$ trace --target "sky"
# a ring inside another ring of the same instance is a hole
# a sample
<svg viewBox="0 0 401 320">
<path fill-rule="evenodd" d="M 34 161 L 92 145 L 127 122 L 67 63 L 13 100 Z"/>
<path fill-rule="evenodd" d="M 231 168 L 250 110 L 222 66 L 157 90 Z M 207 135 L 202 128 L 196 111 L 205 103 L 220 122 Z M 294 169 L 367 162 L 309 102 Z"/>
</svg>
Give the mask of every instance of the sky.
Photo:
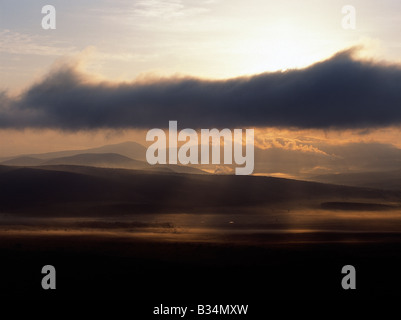
<svg viewBox="0 0 401 320">
<path fill-rule="evenodd" d="M 399 38 L 401 4 L 398 0 L 368 1 L 364 0 L 347 3 L 343 1 L 292 0 L 278 1 L 254 0 L 247 1 L 233 0 L 145 0 L 138 1 L 106 0 L 60 1 L 0 0 L 0 38 L 1 78 L 0 87 L 12 90 L 25 87 L 46 73 L 56 60 L 81 54 L 88 56 L 87 70 L 109 79 L 130 81 L 143 74 L 172 75 L 178 74 L 215 79 L 221 79 L 283 69 L 304 67 L 356 44 L 365 44 L 370 55 L 392 61 L 399 60 L 401 49 Z M 57 30 L 43 30 L 41 26 L 41 7 L 51 3 L 56 9 Z M 344 15 L 340 11 L 345 4 L 352 4 L 356 10 L 356 26 L 355 30 L 343 29 L 341 22 Z"/>
<path fill-rule="evenodd" d="M 331 160 L 342 158 L 360 146 L 377 153 L 378 145 L 387 148 L 379 165 L 365 165 L 372 170 L 383 170 L 388 166 L 386 152 L 400 149 L 401 87 L 401 2 L 396 0 L 347 2 L 334 0 L 325 1 L 207 0 L 158 0 L 138 1 L 108 0 L 58 1 L 0 0 L 0 156 L 90 147 L 130 140 L 144 143 L 146 129 L 167 126 L 169 120 L 176 120 L 184 126 L 198 129 L 205 127 L 256 127 L 256 145 L 263 150 L 284 150 L 292 155 L 282 155 L 280 161 L 295 157 L 299 163 L 278 167 L 271 164 L 271 173 L 297 174 L 301 172 L 341 170 Z M 42 7 L 48 3 L 56 7 L 56 30 L 42 29 Z M 355 29 L 343 28 L 343 5 L 353 5 L 356 15 Z M 345 169 L 357 168 L 357 159 Z M 392 169 L 397 163 L 397 157 L 393 156 Z M 319 157 L 326 157 L 324 161 L 316 162 Z"/>
</svg>

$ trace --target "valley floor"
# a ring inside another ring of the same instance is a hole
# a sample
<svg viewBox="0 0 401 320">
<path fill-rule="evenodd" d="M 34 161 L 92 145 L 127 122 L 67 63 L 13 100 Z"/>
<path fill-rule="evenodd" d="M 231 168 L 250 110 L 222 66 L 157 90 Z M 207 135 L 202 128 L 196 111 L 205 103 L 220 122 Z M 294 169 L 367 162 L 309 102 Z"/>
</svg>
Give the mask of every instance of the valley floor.
<svg viewBox="0 0 401 320">
<path fill-rule="evenodd" d="M 361 219 L 359 224 L 338 230 L 323 224 L 304 229 L 294 220 L 294 227 L 285 229 L 252 227 L 252 219 L 257 220 L 257 216 L 247 219 L 247 227 L 234 226 L 241 223 L 241 216 L 220 216 L 211 221 L 214 216 L 171 215 L 164 221 L 153 217 L 152 221 L 139 220 L 99 221 L 61 219 L 43 226 L 43 221 L 36 224 L 34 219 L 26 219 L 25 223 L 8 222 L 0 227 L 1 280 L 0 296 L 4 299 L 17 298 L 42 299 L 123 299 L 157 301 L 161 303 L 174 300 L 183 301 L 238 301 L 284 299 L 343 299 L 398 298 L 400 294 L 401 276 L 399 272 L 401 268 L 401 230 L 396 212 L 384 223 L 380 223 L 376 229 L 363 228 L 364 223 L 371 225 L 369 219 Z M 57 289 L 44 291 L 41 287 L 41 268 L 46 264 L 54 265 L 57 273 Z M 357 269 L 357 290 L 343 290 L 341 286 L 341 267 L 351 264 Z M 196 221 L 204 221 L 208 219 L 207 227 L 196 228 Z"/>
</svg>

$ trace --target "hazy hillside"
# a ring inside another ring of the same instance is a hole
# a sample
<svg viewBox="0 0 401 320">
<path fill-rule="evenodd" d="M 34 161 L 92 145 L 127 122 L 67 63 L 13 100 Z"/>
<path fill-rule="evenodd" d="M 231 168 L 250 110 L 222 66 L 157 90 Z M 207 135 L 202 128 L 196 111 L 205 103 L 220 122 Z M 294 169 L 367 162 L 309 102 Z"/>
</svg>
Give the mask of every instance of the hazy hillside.
<svg viewBox="0 0 401 320">
<path fill-rule="evenodd" d="M 122 143 L 102 146 L 102 147 L 87 149 L 85 153 L 116 153 L 127 157 L 133 159 L 142 161 L 146 161 L 146 148 L 142 145 L 138 143 L 134 142 L 124 142 Z"/>
<path fill-rule="evenodd" d="M 0 166 L 0 212 L 19 212 L 35 214 L 69 215 L 110 214 L 125 213 L 129 214 L 151 212 L 249 212 L 253 210 L 268 210 L 272 208 L 287 210 L 304 207 L 319 208 L 325 202 L 342 202 L 382 204 L 397 203 L 401 200 L 400 192 L 382 191 L 370 189 L 337 186 L 316 183 L 275 178 L 244 176 L 193 175 L 127 170 L 71 166 L 54 166 L 34 168 L 24 168 Z"/>
<path fill-rule="evenodd" d="M 19 166 L 36 166 L 41 164 L 45 161 L 43 159 L 33 158 L 35 157 L 24 156 L 20 156 L 22 157 L 18 157 L 14 158 L 1 162 L 2 165 Z"/>
<path fill-rule="evenodd" d="M 311 176 L 310 180 L 319 182 L 323 182 L 341 185 L 367 187 L 390 190 L 401 190 L 401 171 L 376 172 L 345 173 L 321 175 L 312 177 Z"/>
<path fill-rule="evenodd" d="M 79 165 L 101 167 L 126 168 L 135 169 L 142 169 L 148 165 L 147 163 L 140 161 L 131 159 L 131 158 L 114 153 L 101 153 L 97 154 L 86 153 L 82 154 L 79 154 L 72 156 L 56 158 L 45 161 L 40 164 L 43 165 Z"/>
<path fill-rule="evenodd" d="M 3 158 L 2 160 L 6 161 L 20 157 L 27 157 L 41 159 L 51 159 L 72 156 L 79 154 L 86 153 L 100 154 L 105 153 L 116 153 L 133 159 L 142 161 L 146 161 L 146 148 L 142 145 L 138 143 L 134 142 L 126 142 L 122 143 L 102 146 L 100 147 L 86 149 L 76 150 L 67 150 L 63 151 L 53 152 L 34 154 L 23 155 L 12 157 Z"/>
<path fill-rule="evenodd" d="M 93 149 L 89 149 L 84 153 L 75 153 L 78 151 L 66 151 L 36 155 L 41 158 L 36 158 L 29 156 L 21 156 L 9 159 L 2 162 L 0 164 L 10 166 L 21 166 L 28 167 L 32 166 L 61 165 L 69 165 L 88 166 L 112 168 L 117 168 L 141 170 L 147 170 L 165 172 L 204 174 L 203 170 L 189 166 L 177 165 L 150 165 L 145 161 L 136 160 L 124 155 L 117 153 L 100 153 L 101 150 L 118 150 L 126 154 L 137 154 L 139 151 L 145 153 L 144 148 L 138 144 L 129 142 L 116 145 L 111 145 Z M 50 156 L 54 156 L 54 158 L 50 158 Z"/>
</svg>

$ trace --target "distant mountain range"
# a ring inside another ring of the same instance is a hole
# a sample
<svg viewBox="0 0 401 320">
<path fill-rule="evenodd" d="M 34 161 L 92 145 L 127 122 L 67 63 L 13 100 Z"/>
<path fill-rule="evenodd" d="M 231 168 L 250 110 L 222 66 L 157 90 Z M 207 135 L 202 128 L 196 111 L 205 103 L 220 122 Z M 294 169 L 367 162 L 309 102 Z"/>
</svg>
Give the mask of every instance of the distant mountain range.
<svg viewBox="0 0 401 320">
<path fill-rule="evenodd" d="M 119 154 L 113 153 L 100 153 L 96 154 L 88 153 L 83 153 L 81 154 L 77 154 L 72 156 L 60 157 L 47 160 L 48 159 L 41 159 L 29 157 L 20 157 L 3 162 L 4 165 L 26 166 L 49 165 L 74 165 L 102 167 L 131 168 L 129 169 L 144 169 L 146 163 L 142 161 L 134 160 L 128 157 Z"/>
<path fill-rule="evenodd" d="M 100 147 L 81 150 L 70 150 L 46 153 L 21 155 L 13 157 L 9 157 L 0 159 L 0 165 L 25 167 L 65 165 L 85 166 L 109 168 L 115 168 L 164 172 L 199 174 L 211 173 L 220 174 L 234 174 L 234 169 L 236 165 L 161 165 L 150 166 L 146 160 L 146 147 L 136 142 L 126 142 L 117 144 L 107 145 Z M 347 186 L 364 187 L 388 190 L 401 190 L 401 170 L 391 170 L 387 171 L 342 172 L 335 174 L 303 174 L 298 179 Z M 282 157 L 286 156 L 285 159 L 297 159 L 292 153 L 287 150 L 277 150 L 269 149 L 263 150 L 255 147 L 255 173 L 274 172 L 285 172 L 285 168 L 280 168 L 280 164 L 283 163 L 283 158 L 277 157 L 277 153 L 282 153 Z M 312 161 L 314 158 L 308 158 L 304 161 Z M 223 154 L 223 148 L 220 153 Z"/>
<path fill-rule="evenodd" d="M 22 156 L 14 158 L 1 162 L 2 165 L 13 166 L 36 166 L 41 164 L 45 161 L 42 159 L 40 159 L 28 156 Z"/>
<path fill-rule="evenodd" d="M 123 143 L 82 150 L 72 150 L 38 154 L 18 156 L 0 162 L 1 165 L 30 167 L 35 166 L 66 165 L 86 166 L 112 168 L 118 168 L 138 170 L 146 170 L 166 172 L 201 174 L 206 173 L 200 169 L 194 168 L 190 166 L 172 165 L 149 165 L 146 161 L 146 148 L 138 143 L 132 142 Z"/>
<path fill-rule="evenodd" d="M 35 154 L 19 155 L 21 156 L 3 158 L 3 161 L 12 160 L 16 158 L 24 158 L 47 159 L 52 159 L 56 158 L 67 157 L 85 153 L 95 154 L 114 153 L 122 155 L 135 160 L 146 161 L 146 148 L 142 145 L 135 142 L 130 141 L 128 142 L 123 142 L 123 143 L 107 145 L 99 147 L 86 149 L 76 150 L 71 150 L 52 152 Z"/>
</svg>

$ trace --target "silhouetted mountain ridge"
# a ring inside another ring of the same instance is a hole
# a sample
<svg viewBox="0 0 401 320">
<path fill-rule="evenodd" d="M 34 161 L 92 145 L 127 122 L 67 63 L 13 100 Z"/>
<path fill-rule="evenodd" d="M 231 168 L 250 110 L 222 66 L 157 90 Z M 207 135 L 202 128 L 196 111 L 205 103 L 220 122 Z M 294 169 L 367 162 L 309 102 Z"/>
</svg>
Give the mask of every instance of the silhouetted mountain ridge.
<svg viewBox="0 0 401 320">
<path fill-rule="evenodd" d="M 131 158 L 119 154 L 113 153 L 102 153 L 96 154 L 88 153 L 84 153 L 71 156 L 56 158 L 42 162 L 41 165 L 83 165 L 88 166 L 111 167 L 141 169 L 148 165 L 147 163 L 140 161 L 131 159 Z"/>
<path fill-rule="evenodd" d="M 391 171 L 369 172 L 342 173 L 321 175 L 320 175 L 309 178 L 313 181 L 329 183 L 333 184 L 350 186 L 363 187 L 367 187 L 379 189 L 394 190 L 401 190 L 401 170 L 395 170 Z"/>
<path fill-rule="evenodd" d="M 127 142 L 121 144 L 104 146 L 99 148 L 89 149 L 82 153 L 78 153 L 78 151 L 65 151 L 42 154 L 37 154 L 37 158 L 30 156 L 21 156 L 9 159 L 2 162 L 0 164 L 11 166 L 23 166 L 28 167 L 35 166 L 58 165 L 70 165 L 87 166 L 102 167 L 119 168 L 139 170 L 148 170 L 166 172 L 188 173 L 197 174 L 205 174 L 203 170 L 189 166 L 179 165 L 149 165 L 146 161 L 137 160 L 122 154 L 110 152 L 106 153 L 100 153 L 100 151 L 111 150 L 117 150 L 123 153 L 128 154 L 132 153 L 140 158 L 145 155 L 146 148 L 134 142 Z M 141 154 L 137 155 L 139 151 Z M 49 156 L 55 156 L 54 158 Z"/>
<path fill-rule="evenodd" d="M 30 154 L 22 155 L 12 157 L 8 157 L 3 161 L 14 159 L 20 157 L 30 157 L 39 159 L 48 160 L 55 158 L 67 157 L 72 156 L 79 154 L 86 153 L 94 153 L 92 154 L 101 153 L 99 154 L 108 153 L 116 153 L 136 160 L 145 161 L 146 159 L 146 148 L 142 145 L 138 143 L 131 141 L 121 143 L 106 145 L 99 147 L 85 149 L 71 150 L 67 150 L 52 152 L 34 154 Z"/>
<path fill-rule="evenodd" d="M 323 202 L 343 202 L 382 204 L 399 203 L 401 196 L 400 192 L 340 186 L 278 178 L 247 176 L 215 175 L 194 175 L 143 171 L 75 166 L 54 166 L 25 168 L 0 166 L 0 211 L 4 213 L 16 212 L 37 215 L 68 215 L 130 214 L 152 212 L 198 212 L 207 213 L 232 212 L 245 213 L 257 210 L 265 212 L 272 210 L 288 210 L 303 208 L 320 208 Z"/>
</svg>

